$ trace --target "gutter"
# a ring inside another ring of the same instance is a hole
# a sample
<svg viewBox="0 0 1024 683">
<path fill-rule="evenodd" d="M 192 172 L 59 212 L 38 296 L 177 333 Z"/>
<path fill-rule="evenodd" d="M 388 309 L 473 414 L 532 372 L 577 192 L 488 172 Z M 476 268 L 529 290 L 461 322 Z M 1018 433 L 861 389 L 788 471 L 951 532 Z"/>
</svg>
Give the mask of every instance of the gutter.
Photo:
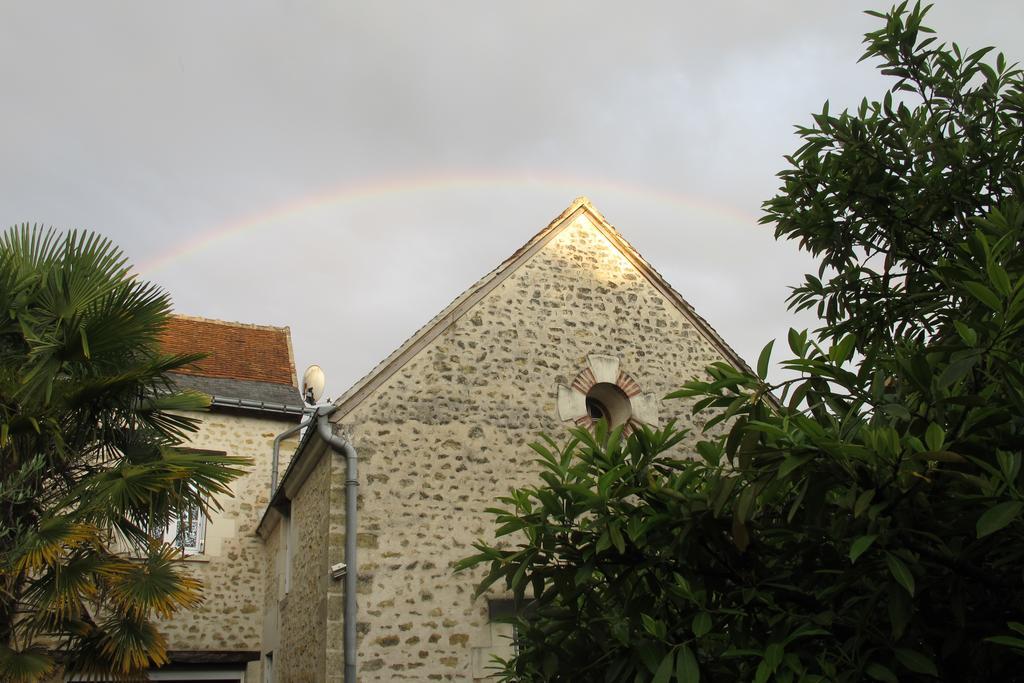
<svg viewBox="0 0 1024 683">
<path fill-rule="evenodd" d="M 290 416 L 300 417 L 306 412 L 302 406 L 231 397 L 214 395 L 210 395 L 211 401 L 211 407 L 246 410 L 263 413 L 283 414 Z"/>
</svg>

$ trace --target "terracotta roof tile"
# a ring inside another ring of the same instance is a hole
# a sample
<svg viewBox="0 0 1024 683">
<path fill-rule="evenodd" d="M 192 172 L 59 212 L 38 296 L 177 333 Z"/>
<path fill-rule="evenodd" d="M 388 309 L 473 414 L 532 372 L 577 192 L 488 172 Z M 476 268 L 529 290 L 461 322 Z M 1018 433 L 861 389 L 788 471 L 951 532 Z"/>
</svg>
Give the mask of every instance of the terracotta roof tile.
<svg viewBox="0 0 1024 683">
<path fill-rule="evenodd" d="M 191 367 L 181 369 L 179 373 L 206 377 L 256 381 L 297 386 L 289 328 L 262 326 L 175 315 L 170 320 L 161 337 L 161 345 L 167 353 L 186 353 L 203 352 L 209 355 Z"/>
</svg>

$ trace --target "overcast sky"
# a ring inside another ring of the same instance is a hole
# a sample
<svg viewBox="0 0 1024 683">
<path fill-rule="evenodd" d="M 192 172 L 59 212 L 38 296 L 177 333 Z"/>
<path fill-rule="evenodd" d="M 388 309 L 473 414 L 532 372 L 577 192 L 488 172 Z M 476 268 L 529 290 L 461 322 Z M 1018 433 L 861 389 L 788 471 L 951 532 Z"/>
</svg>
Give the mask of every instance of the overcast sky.
<svg viewBox="0 0 1024 683">
<path fill-rule="evenodd" d="M 314 361 L 326 368 L 329 395 L 336 397 L 461 292 L 518 248 L 579 195 L 588 195 L 610 222 L 750 361 L 767 340 L 814 321 L 792 319 L 785 310 L 786 290 L 814 265 L 791 244 L 774 244 L 770 228 L 757 226 L 760 205 L 777 187 L 774 175 L 798 144 L 792 130 L 829 98 L 833 111 L 882 94 L 886 85 L 870 63 L 859 63 L 862 33 L 877 26 L 854 2 L 579 2 L 537 1 L 333 2 L 291 1 L 60 2 L 0 0 L 0 163 L 0 215 L 4 224 L 27 222 L 98 230 L 121 244 L 143 277 L 165 285 L 183 314 L 291 327 L 299 372 Z M 1018 61 L 1024 6 L 1021 1 L 940 2 L 929 17 L 942 38 L 971 48 L 994 44 Z"/>
</svg>

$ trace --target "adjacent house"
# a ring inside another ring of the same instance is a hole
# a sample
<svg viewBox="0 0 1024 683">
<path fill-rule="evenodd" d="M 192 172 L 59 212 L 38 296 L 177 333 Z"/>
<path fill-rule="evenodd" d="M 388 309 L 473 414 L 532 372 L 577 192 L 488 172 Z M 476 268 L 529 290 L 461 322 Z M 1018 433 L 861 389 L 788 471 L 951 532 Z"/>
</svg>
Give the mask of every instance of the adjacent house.
<svg viewBox="0 0 1024 683">
<path fill-rule="evenodd" d="M 453 574 L 451 565 L 472 552 L 471 541 L 492 534 L 491 518 L 483 511 L 510 488 L 535 481 L 538 471 L 528 445 L 541 431 L 560 436 L 569 425 L 590 426 L 601 417 L 628 428 L 675 419 L 683 426 L 693 426 L 688 404 L 661 399 L 716 360 L 745 365 L 702 317 L 644 260 L 586 199 L 581 198 L 493 271 L 477 282 L 335 402 L 330 422 L 355 445 L 359 455 L 358 669 L 360 681 L 471 681 L 487 677 L 490 655 L 509 651 L 508 628 L 496 622 L 509 597 L 496 592 L 474 600 L 475 575 Z M 343 669 L 343 583 L 331 569 L 344 561 L 345 462 L 312 428 L 306 431 L 264 513 L 269 437 L 297 414 L 286 409 L 245 413 L 241 405 L 216 415 L 196 440 L 204 447 L 226 449 L 235 440 L 261 461 L 228 509 L 225 522 L 209 520 L 204 561 L 210 600 L 204 611 L 171 631 L 183 649 L 259 653 L 264 681 L 341 681 Z M 255 378 L 230 376 L 222 410 Z M 273 374 L 283 390 L 279 404 L 295 399 L 292 373 Z M 261 590 L 252 592 L 251 577 L 262 575 Z M 218 381 L 215 375 L 194 378 L 196 383 Z M 227 559 L 233 569 L 219 569 L 221 559 Z"/>
<path fill-rule="evenodd" d="M 288 328 L 268 327 L 180 316 L 173 317 L 160 342 L 165 351 L 176 353 L 206 352 L 208 357 L 174 376 L 181 388 L 200 391 L 211 396 L 211 409 L 201 415 L 203 425 L 192 438 L 189 447 L 252 458 L 254 466 L 231 485 L 235 496 L 219 500 L 223 509 L 207 519 L 198 514 L 165 531 L 165 539 L 184 548 L 188 569 L 204 583 L 205 604 L 160 625 L 168 640 L 171 664 L 149 675 L 154 680 L 211 681 L 259 681 L 263 618 L 264 548 L 254 529 L 269 500 L 270 452 L 274 437 L 297 423 L 302 413 Z M 283 449 L 290 454 L 295 444 Z"/>
</svg>

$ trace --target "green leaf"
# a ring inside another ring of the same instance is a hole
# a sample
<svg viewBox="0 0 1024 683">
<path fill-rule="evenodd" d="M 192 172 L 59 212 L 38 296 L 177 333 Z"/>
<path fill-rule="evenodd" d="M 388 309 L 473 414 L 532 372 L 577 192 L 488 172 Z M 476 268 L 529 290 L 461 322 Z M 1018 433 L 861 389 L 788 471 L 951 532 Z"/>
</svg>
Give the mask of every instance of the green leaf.
<svg viewBox="0 0 1024 683">
<path fill-rule="evenodd" d="M 875 493 L 875 489 L 867 489 L 859 495 L 854 505 L 853 512 L 855 518 L 860 517 L 870 504 L 874 497 Z"/>
<path fill-rule="evenodd" d="M 986 269 L 989 279 L 989 281 L 996 290 L 1005 296 L 1009 294 L 1012 290 L 1009 278 L 1006 271 L 1001 265 L 994 261 L 989 261 Z"/>
<path fill-rule="evenodd" d="M 913 672 L 938 677 L 938 671 L 933 661 L 927 656 L 917 651 L 901 648 L 897 648 L 893 651 L 896 657 L 902 665 Z"/>
<path fill-rule="evenodd" d="M 574 583 L 577 587 L 588 583 L 593 575 L 594 569 L 594 565 L 592 561 L 579 567 L 575 574 Z"/>
<path fill-rule="evenodd" d="M 915 591 L 915 583 L 913 575 L 909 569 L 903 561 L 895 555 L 887 552 L 886 555 L 886 561 L 889 571 L 899 584 L 904 587 L 912 597 Z"/>
<path fill-rule="evenodd" d="M 912 419 L 912 417 L 909 411 L 905 406 L 895 403 L 881 405 L 881 410 L 892 417 L 899 420 L 908 421 Z"/>
<path fill-rule="evenodd" d="M 668 651 L 662 659 L 660 664 L 652 680 L 652 683 L 667 683 L 671 680 L 674 657 L 672 651 Z"/>
<path fill-rule="evenodd" d="M 655 672 L 660 664 L 664 649 L 661 645 L 648 640 L 644 640 L 634 646 L 637 654 L 643 663 L 646 669 L 652 674 Z"/>
<path fill-rule="evenodd" d="M 928 427 L 925 434 L 925 444 L 930 451 L 938 451 L 942 450 L 945 439 L 945 432 L 937 423 L 931 422 Z"/>
<path fill-rule="evenodd" d="M 712 467 L 717 467 L 721 459 L 722 451 L 721 445 L 718 443 L 705 441 L 697 442 L 696 449 L 699 455 Z"/>
<path fill-rule="evenodd" d="M 646 614 L 641 613 L 640 617 L 643 622 L 643 627 L 645 631 L 659 640 L 665 640 L 669 631 L 665 623 L 654 618 Z"/>
<path fill-rule="evenodd" d="M 892 671 L 883 665 L 876 662 L 873 662 L 866 667 L 865 672 L 869 676 L 874 679 L 886 683 L 899 683 L 898 679 Z"/>
<path fill-rule="evenodd" d="M 774 344 L 774 340 L 772 340 L 762 349 L 757 362 L 757 375 L 762 379 L 766 379 L 772 350 Z"/>
<path fill-rule="evenodd" d="M 657 638 L 660 638 L 659 631 L 659 622 L 650 616 L 642 612 L 641 618 L 644 628 L 648 633 Z"/>
<path fill-rule="evenodd" d="M 950 386 L 964 377 L 978 361 L 978 355 L 971 355 L 951 362 L 941 373 L 936 382 L 938 389 L 944 389 Z"/>
<path fill-rule="evenodd" d="M 867 550 L 868 550 L 877 538 L 877 535 L 873 534 L 871 535 L 865 535 L 858 538 L 852 543 L 849 553 L 849 556 L 851 563 L 855 563 L 858 558 Z"/>
<path fill-rule="evenodd" d="M 1024 502 L 1016 501 L 1007 501 L 998 504 L 989 509 L 978 519 L 976 527 L 978 539 L 982 538 L 1000 530 L 1015 520 L 1024 508 Z"/>
<path fill-rule="evenodd" d="M 985 638 L 984 641 L 1016 648 L 1024 650 L 1024 639 L 1017 638 L 1010 636 L 996 636 Z"/>
<path fill-rule="evenodd" d="M 1008 485 L 1013 486 L 1020 471 L 1022 458 L 1020 454 L 1016 453 L 1010 453 L 1003 451 L 997 451 L 996 456 L 1001 470 Z"/>
<path fill-rule="evenodd" d="M 684 645 L 677 650 L 676 661 L 676 678 L 679 683 L 699 683 L 700 679 L 700 669 L 696 658 L 693 652 L 688 645 Z"/>
<path fill-rule="evenodd" d="M 787 524 L 791 524 L 796 514 L 802 505 L 805 497 L 809 488 L 810 478 L 804 478 L 801 486 L 800 484 L 799 492 L 791 505 L 786 517 Z"/>
<path fill-rule="evenodd" d="M 79 328 L 80 337 L 83 356 L 87 359 L 89 359 L 91 355 L 86 331 L 84 327 Z"/>
<path fill-rule="evenodd" d="M 845 336 L 829 350 L 829 356 L 834 363 L 841 365 L 847 361 L 851 357 L 856 345 L 856 335 L 849 334 Z"/>
<path fill-rule="evenodd" d="M 753 484 L 746 487 L 740 495 L 735 508 L 735 515 L 741 522 L 745 522 L 751 518 L 751 513 L 759 491 L 759 487 Z"/>
<path fill-rule="evenodd" d="M 772 643 L 766 648 L 764 656 L 764 662 L 766 663 L 770 673 L 775 673 L 784 656 L 784 650 L 781 644 L 777 643 Z"/>
<path fill-rule="evenodd" d="M 716 484 L 716 494 L 713 500 L 712 507 L 712 511 L 715 517 L 719 517 L 727 504 L 733 492 L 740 480 L 739 476 L 727 476 L 718 480 Z"/>
<path fill-rule="evenodd" d="M 625 542 L 623 537 L 619 528 L 619 523 L 616 521 L 612 521 L 607 528 L 612 542 L 620 555 L 625 553 Z"/>
<path fill-rule="evenodd" d="M 806 347 L 806 331 L 801 332 L 791 328 L 788 333 L 788 343 L 793 353 L 797 356 L 802 358 Z"/>
<path fill-rule="evenodd" d="M 911 600 L 906 591 L 901 588 L 893 585 L 887 592 L 888 599 L 886 606 L 890 621 L 893 640 L 898 641 L 903 635 L 912 617 L 912 605 Z"/>
<path fill-rule="evenodd" d="M 712 617 L 706 612 L 699 612 L 694 618 L 692 624 L 692 629 L 695 636 L 699 638 L 708 633 L 712 627 Z"/>
<path fill-rule="evenodd" d="M 766 683 L 770 677 L 772 672 L 769 664 L 766 659 L 762 659 L 755 672 L 754 683 Z"/>
<path fill-rule="evenodd" d="M 977 333 L 971 328 L 961 321 L 954 321 L 954 325 L 958 333 L 968 346 L 973 347 L 977 345 Z"/>
<path fill-rule="evenodd" d="M 824 635 L 830 635 L 830 632 L 822 628 L 818 628 L 811 624 L 805 623 L 798 628 L 788 636 L 783 642 L 784 646 L 800 638 Z"/>
<path fill-rule="evenodd" d="M 814 453 L 792 456 L 786 456 L 779 467 L 777 474 L 778 478 L 784 478 L 798 468 L 810 461 L 816 456 Z"/>
<path fill-rule="evenodd" d="M 963 463 L 968 461 L 964 457 L 954 452 L 946 450 L 940 451 L 930 451 L 914 454 L 913 458 L 924 461 L 929 461 L 953 463 Z"/>
<path fill-rule="evenodd" d="M 965 281 L 960 283 L 978 300 L 996 312 L 1002 312 L 1002 303 L 998 296 L 987 287 L 981 283 L 970 281 Z"/>
</svg>

